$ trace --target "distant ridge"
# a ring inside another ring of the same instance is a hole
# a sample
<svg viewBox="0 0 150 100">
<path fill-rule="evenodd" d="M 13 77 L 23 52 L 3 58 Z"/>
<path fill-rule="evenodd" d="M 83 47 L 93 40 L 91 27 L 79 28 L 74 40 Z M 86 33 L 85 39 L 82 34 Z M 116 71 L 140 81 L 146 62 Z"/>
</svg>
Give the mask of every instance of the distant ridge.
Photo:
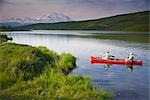
<svg viewBox="0 0 150 100">
<path fill-rule="evenodd" d="M 150 11 L 143 11 L 141 12 L 132 13 L 126 14 L 118 15 L 105 18 L 98 19 L 94 20 L 76 21 L 69 22 L 53 23 L 46 23 L 34 24 L 21 27 L 17 27 L 16 29 L 31 30 L 98 30 L 115 31 L 129 31 L 148 32 L 149 30 L 149 17 Z"/>
<path fill-rule="evenodd" d="M 73 21 L 73 19 L 61 13 L 51 12 L 45 15 L 43 15 L 38 18 L 25 17 L 23 18 L 16 18 L 12 17 L 8 19 L 1 21 L 0 22 L 1 27 L 2 26 L 6 26 L 7 28 L 7 26 L 14 27 L 19 26 L 32 24 L 39 23 L 53 23 L 64 22 Z"/>
</svg>

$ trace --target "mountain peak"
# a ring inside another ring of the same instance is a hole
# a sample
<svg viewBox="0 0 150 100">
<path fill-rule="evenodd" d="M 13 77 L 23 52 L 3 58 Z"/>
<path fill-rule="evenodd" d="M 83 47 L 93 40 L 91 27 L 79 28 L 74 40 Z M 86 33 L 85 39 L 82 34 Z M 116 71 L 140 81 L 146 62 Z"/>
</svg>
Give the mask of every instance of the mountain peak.
<svg viewBox="0 0 150 100">
<path fill-rule="evenodd" d="M 61 13 L 52 12 L 45 15 L 40 16 L 42 17 L 36 18 L 26 17 L 22 18 L 18 18 L 12 17 L 4 21 L 1 21 L 0 23 L 1 25 L 5 25 L 6 22 L 8 27 L 9 25 L 9 23 L 11 23 L 10 27 L 11 26 L 13 22 L 14 24 L 13 25 L 17 24 L 15 25 L 17 26 L 29 24 L 42 23 L 53 23 L 64 22 L 73 21 L 72 18 L 69 17 Z"/>
<path fill-rule="evenodd" d="M 71 21 L 73 20 L 69 17 L 61 13 L 51 12 L 51 13 L 44 15 L 39 18 L 41 20 L 45 20 L 47 22 L 51 23 L 60 22 L 64 22 Z"/>
</svg>

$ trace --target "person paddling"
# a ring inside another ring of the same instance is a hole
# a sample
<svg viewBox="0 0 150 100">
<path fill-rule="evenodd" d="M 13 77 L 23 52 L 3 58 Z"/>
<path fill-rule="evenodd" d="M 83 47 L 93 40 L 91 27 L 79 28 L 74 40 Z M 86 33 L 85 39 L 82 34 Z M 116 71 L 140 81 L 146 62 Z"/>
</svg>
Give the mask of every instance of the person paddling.
<svg viewBox="0 0 150 100">
<path fill-rule="evenodd" d="M 125 60 L 128 61 L 132 61 L 132 63 L 134 59 L 134 55 L 131 51 L 128 55 L 127 59 Z"/>
<path fill-rule="evenodd" d="M 107 60 L 108 59 L 113 59 L 111 58 L 115 56 L 113 56 L 108 52 L 110 51 L 106 52 L 104 57 L 102 58 Z"/>
</svg>

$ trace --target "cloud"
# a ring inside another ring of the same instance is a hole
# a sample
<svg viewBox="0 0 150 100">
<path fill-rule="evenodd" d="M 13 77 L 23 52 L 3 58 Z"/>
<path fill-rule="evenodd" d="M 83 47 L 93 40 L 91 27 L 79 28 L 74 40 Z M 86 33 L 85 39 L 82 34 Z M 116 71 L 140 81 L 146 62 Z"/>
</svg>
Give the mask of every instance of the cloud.
<svg viewBox="0 0 150 100">
<path fill-rule="evenodd" d="M 147 10 L 148 8 L 148 0 L 0 0 L 0 12 L 2 16 L 0 16 L 0 20 L 3 19 L 11 17 L 34 17 L 38 17 L 44 14 L 46 14 L 54 11 L 59 13 L 63 13 L 69 16 L 79 20 L 86 19 L 91 19 L 114 15 L 116 14 L 132 12 L 144 10 Z"/>
<path fill-rule="evenodd" d="M 0 0 L 0 9 L 1 11 L 4 1 L 4 0 Z"/>
</svg>

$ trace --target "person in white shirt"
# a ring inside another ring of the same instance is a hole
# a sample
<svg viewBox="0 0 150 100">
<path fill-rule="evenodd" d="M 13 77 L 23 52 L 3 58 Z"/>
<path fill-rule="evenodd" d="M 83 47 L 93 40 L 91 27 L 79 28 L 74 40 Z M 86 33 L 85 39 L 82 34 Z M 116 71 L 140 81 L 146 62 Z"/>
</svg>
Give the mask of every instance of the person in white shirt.
<svg viewBox="0 0 150 100">
<path fill-rule="evenodd" d="M 127 61 L 132 61 L 133 63 L 134 57 L 134 56 L 132 52 L 130 52 L 126 60 Z"/>
<path fill-rule="evenodd" d="M 110 51 L 106 52 L 104 57 L 102 58 L 104 59 L 108 60 L 106 59 L 112 59 L 110 58 L 115 56 L 113 56 L 108 52 Z"/>
</svg>

